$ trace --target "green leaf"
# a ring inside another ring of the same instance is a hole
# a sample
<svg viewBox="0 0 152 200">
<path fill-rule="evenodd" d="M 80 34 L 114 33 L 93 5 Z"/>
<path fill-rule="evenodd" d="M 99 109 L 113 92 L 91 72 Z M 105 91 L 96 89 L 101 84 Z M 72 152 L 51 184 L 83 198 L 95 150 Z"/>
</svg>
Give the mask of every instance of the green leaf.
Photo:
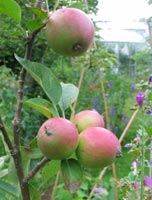
<svg viewBox="0 0 152 200">
<path fill-rule="evenodd" d="M 37 29 L 41 28 L 44 24 L 41 20 L 37 18 L 38 19 L 34 19 L 28 22 L 27 24 L 27 28 L 31 31 L 37 30 Z"/>
<path fill-rule="evenodd" d="M 0 159 L 0 171 L 4 166 L 9 157 L 8 155 L 4 155 L 6 156 L 1 156 Z"/>
<path fill-rule="evenodd" d="M 65 110 L 69 107 L 70 107 L 73 102 L 77 99 L 79 91 L 77 87 L 74 85 L 70 83 L 64 84 L 66 83 L 61 83 L 62 89 L 62 94 L 61 98 L 59 102 L 59 106 L 64 110 Z"/>
<path fill-rule="evenodd" d="M 151 137 L 152 135 L 152 127 L 149 127 L 145 126 L 145 129 L 149 137 Z"/>
<path fill-rule="evenodd" d="M 29 184 L 30 198 L 32 200 L 41 200 L 41 194 L 39 190 L 37 189 L 39 188 L 34 187 L 34 185 Z"/>
<path fill-rule="evenodd" d="M 21 9 L 19 5 L 16 1 L 12 0 L 0 0 L 0 13 L 5 14 L 10 17 L 18 23 L 20 23 L 21 19 Z"/>
<path fill-rule="evenodd" d="M 60 99 L 62 94 L 62 90 L 61 86 L 59 82 L 55 76 L 51 71 L 50 69 L 46 67 L 42 64 L 34 62 L 32 62 L 28 60 L 22 58 L 16 55 L 15 56 L 15 57 L 17 60 L 27 71 L 35 80 L 42 88 L 43 89 L 45 93 L 52 102 L 57 105 Z"/>
<path fill-rule="evenodd" d="M 35 7 L 30 7 L 30 8 L 33 12 L 35 14 L 42 20 L 43 20 L 47 18 L 47 13 L 40 9 L 41 8 Z"/>
<path fill-rule="evenodd" d="M 56 174 L 60 169 L 60 160 L 52 160 L 52 161 L 48 163 L 43 167 L 42 172 L 42 177 L 44 181 L 44 183 L 50 179 L 55 175 L 56 175 Z"/>
<path fill-rule="evenodd" d="M 30 142 L 29 146 L 26 146 L 28 147 L 24 149 L 24 152 L 27 158 L 28 157 L 30 159 L 38 159 L 42 158 L 43 155 L 40 149 L 38 148 L 37 143 L 37 138 L 36 137 Z"/>
<path fill-rule="evenodd" d="M 152 91 L 151 90 L 149 91 L 147 97 L 148 95 L 148 100 L 151 101 L 152 101 Z"/>
<path fill-rule="evenodd" d="M 8 175 L 8 169 L 3 169 L 2 171 L 1 169 L 0 178 L 1 178 L 7 175 Z"/>
<path fill-rule="evenodd" d="M 53 117 L 58 116 L 58 114 L 52 104 L 48 101 L 44 99 L 40 98 L 33 98 L 26 101 L 22 101 L 24 102 L 22 103 L 38 111 L 45 116 L 45 117 L 50 118 L 53 116 Z"/>
<path fill-rule="evenodd" d="M 19 197 L 19 192 L 16 187 L 15 187 L 8 183 L 3 181 L 0 181 L 0 190 L 1 190 L 17 198 Z"/>
<path fill-rule="evenodd" d="M 82 174 L 82 169 L 78 161 L 74 159 L 70 159 L 66 160 L 62 160 L 61 165 L 61 169 L 64 183 L 67 190 L 71 193 L 75 193 L 79 188 L 81 184 L 82 180 L 83 172 Z"/>
</svg>

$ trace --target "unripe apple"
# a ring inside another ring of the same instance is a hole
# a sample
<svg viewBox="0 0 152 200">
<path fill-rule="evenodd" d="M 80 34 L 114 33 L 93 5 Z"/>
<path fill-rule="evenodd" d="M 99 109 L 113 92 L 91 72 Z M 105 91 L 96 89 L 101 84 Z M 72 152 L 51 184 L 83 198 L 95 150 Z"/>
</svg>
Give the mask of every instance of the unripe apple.
<svg viewBox="0 0 152 200">
<path fill-rule="evenodd" d="M 76 150 L 76 154 L 78 159 L 83 166 L 90 168 L 95 168 L 93 169 L 99 168 L 101 169 L 113 163 L 114 162 L 116 157 L 120 157 L 121 155 L 121 147 L 119 141 L 115 135 L 110 131 L 107 129 L 99 127 L 92 127 L 86 129 L 80 133 L 79 138 L 79 142 L 78 146 Z"/>
<path fill-rule="evenodd" d="M 78 144 L 78 132 L 74 124 L 69 120 L 64 118 L 57 117 L 55 118 L 51 118 L 45 121 L 40 128 L 37 135 L 37 142 L 38 146 L 44 155 L 49 158 L 55 160 L 61 160 L 66 158 L 70 156 L 75 150 Z"/>
<path fill-rule="evenodd" d="M 79 132 L 81 132 L 85 129 L 91 127 L 104 127 L 104 117 L 99 113 L 95 110 L 84 110 L 82 111 L 81 111 L 75 114 L 74 119 L 73 117 L 73 122 L 77 128 Z"/>
<path fill-rule="evenodd" d="M 46 25 L 46 35 L 48 42 L 50 46 L 54 51 L 63 55 L 70 56 L 78 56 L 82 54 L 89 49 L 90 46 L 92 42 L 94 35 L 94 26 L 92 22 L 86 14 L 82 11 L 78 9 L 74 8 L 63 8 L 57 10 L 49 15 L 48 23 Z"/>
</svg>

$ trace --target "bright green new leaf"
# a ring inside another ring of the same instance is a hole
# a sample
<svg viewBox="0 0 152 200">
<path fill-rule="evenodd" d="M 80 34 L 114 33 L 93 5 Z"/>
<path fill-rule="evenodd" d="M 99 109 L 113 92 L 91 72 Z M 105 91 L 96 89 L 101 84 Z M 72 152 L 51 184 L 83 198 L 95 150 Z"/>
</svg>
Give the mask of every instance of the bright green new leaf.
<svg viewBox="0 0 152 200">
<path fill-rule="evenodd" d="M 74 85 L 70 83 L 61 83 L 62 89 L 62 94 L 61 98 L 59 102 L 59 106 L 64 110 L 65 110 L 72 105 L 73 102 L 77 99 L 79 91 L 77 87 Z"/>
<path fill-rule="evenodd" d="M 5 14 L 10 17 L 18 23 L 20 23 L 21 19 L 21 9 L 19 5 L 16 1 L 12 0 L 0 0 L 0 13 Z"/>
<path fill-rule="evenodd" d="M 62 93 L 62 89 L 60 84 L 58 80 L 55 76 L 51 71 L 51 70 L 42 64 L 34 62 L 32 62 L 28 60 L 22 58 L 16 55 L 15 56 L 15 57 L 17 60 L 27 71 L 35 80 L 42 88 L 43 89 L 45 93 L 52 102 L 57 105 L 61 97 Z"/>
<path fill-rule="evenodd" d="M 79 188 L 81 184 L 82 180 L 82 178 L 83 174 L 81 166 L 77 160 L 73 159 L 69 159 L 67 160 L 62 160 L 61 165 L 61 170 L 63 178 L 64 183 L 67 190 L 71 193 L 75 193 Z"/>
<path fill-rule="evenodd" d="M 45 117 L 50 118 L 53 116 L 54 117 L 56 116 L 57 118 L 58 114 L 52 104 L 48 101 L 44 99 L 40 98 L 33 98 L 26 101 L 23 101 L 23 105 L 24 104 L 38 111 L 45 116 Z"/>
</svg>

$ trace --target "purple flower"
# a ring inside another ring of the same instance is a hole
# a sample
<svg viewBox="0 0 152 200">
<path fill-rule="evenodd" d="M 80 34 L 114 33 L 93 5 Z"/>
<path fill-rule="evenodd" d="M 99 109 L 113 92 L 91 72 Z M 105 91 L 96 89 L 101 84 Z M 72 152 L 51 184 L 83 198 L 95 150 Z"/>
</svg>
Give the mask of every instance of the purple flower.
<svg viewBox="0 0 152 200">
<path fill-rule="evenodd" d="M 94 191 L 96 193 L 99 195 L 107 195 L 108 192 L 107 192 L 106 188 L 102 187 L 98 188 L 95 188 Z"/>
<path fill-rule="evenodd" d="M 138 159 L 135 160 L 137 164 L 140 164 L 140 160 Z"/>
<path fill-rule="evenodd" d="M 100 193 L 99 188 L 94 188 L 94 192 L 99 194 Z"/>
<path fill-rule="evenodd" d="M 132 163 L 132 167 L 135 168 L 137 167 L 137 162 L 135 161 L 133 162 Z"/>
<path fill-rule="evenodd" d="M 135 90 L 135 86 L 136 85 L 132 84 L 131 89 L 132 92 L 136 91 Z"/>
<path fill-rule="evenodd" d="M 149 77 L 148 82 L 149 80 L 149 84 L 152 83 L 152 73 Z"/>
<path fill-rule="evenodd" d="M 110 80 L 109 84 L 109 88 L 112 88 L 113 86 L 113 80 Z"/>
<path fill-rule="evenodd" d="M 152 160 L 150 160 L 149 163 L 150 166 L 152 166 Z"/>
<path fill-rule="evenodd" d="M 128 117 L 125 115 L 122 116 L 122 121 L 126 124 L 128 120 Z"/>
<path fill-rule="evenodd" d="M 112 108 L 110 114 L 112 116 L 116 115 L 115 114 L 115 108 Z"/>
<path fill-rule="evenodd" d="M 139 133 L 137 133 L 136 136 L 136 137 L 139 141 L 141 137 Z"/>
<path fill-rule="evenodd" d="M 99 96 L 97 95 L 94 99 L 94 104 L 93 108 L 97 111 L 98 111 L 99 103 Z"/>
<path fill-rule="evenodd" d="M 151 116 L 152 116 L 152 110 L 147 110 L 147 114 Z"/>
<path fill-rule="evenodd" d="M 24 93 L 25 91 L 25 95 L 28 95 L 29 91 L 28 89 L 25 89 Z"/>
<path fill-rule="evenodd" d="M 150 145 L 149 150 L 152 151 L 152 146 L 151 147 Z"/>
<path fill-rule="evenodd" d="M 146 186 L 148 187 L 152 187 L 152 180 L 149 176 L 145 176 L 144 178 Z"/>
<path fill-rule="evenodd" d="M 114 133 L 117 134 L 118 132 L 118 127 L 114 127 Z"/>
<path fill-rule="evenodd" d="M 132 146 L 132 144 L 129 144 L 129 143 L 124 146 L 124 147 L 128 149 L 130 149 Z"/>
<path fill-rule="evenodd" d="M 133 185 L 134 189 L 137 190 L 139 186 L 139 182 L 135 181 Z"/>
<path fill-rule="evenodd" d="M 145 94 L 144 93 L 139 91 L 136 97 L 136 101 L 139 106 L 141 106 L 143 103 L 145 98 Z"/>
<path fill-rule="evenodd" d="M 106 189 L 107 188 L 101 187 L 101 194 L 107 195 L 106 194 L 108 193 Z"/>
</svg>

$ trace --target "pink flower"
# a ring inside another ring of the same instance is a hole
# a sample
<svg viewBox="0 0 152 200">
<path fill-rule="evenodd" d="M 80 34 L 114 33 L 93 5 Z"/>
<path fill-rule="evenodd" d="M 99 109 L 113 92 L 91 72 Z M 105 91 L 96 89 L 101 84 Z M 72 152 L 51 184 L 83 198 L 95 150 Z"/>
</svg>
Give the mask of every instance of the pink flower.
<svg viewBox="0 0 152 200">
<path fill-rule="evenodd" d="M 146 186 L 148 187 L 152 187 L 152 180 L 149 176 L 145 176 L 144 178 Z"/>
</svg>

